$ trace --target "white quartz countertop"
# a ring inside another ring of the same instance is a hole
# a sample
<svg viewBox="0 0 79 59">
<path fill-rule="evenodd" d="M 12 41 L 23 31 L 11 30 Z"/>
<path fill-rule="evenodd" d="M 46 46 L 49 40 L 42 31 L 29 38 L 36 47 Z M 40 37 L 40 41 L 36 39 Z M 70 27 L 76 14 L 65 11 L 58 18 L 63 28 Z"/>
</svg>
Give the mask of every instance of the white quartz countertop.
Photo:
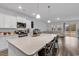
<svg viewBox="0 0 79 59">
<path fill-rule="evenodd" d="M 32 55 L 39 51 L 41 49 L 48 43 L 52 40 L 54 40 L 52 39 L 58 35 L 54 34 L 41 34 L 40 36 L 34 37 L 27 36 L 27 37 L 18 38 L 14 40 L 8 40 L 9 43 L 16 47 L 27 55 Z"/>
</svg>

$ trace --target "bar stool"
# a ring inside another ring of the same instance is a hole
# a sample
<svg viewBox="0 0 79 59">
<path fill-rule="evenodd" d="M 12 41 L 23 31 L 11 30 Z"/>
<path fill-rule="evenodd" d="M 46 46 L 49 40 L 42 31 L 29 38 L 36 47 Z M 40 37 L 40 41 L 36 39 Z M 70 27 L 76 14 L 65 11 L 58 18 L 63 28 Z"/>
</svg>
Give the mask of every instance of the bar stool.
<svg viewBox="0 0 79 59">
<path fill-rule="evenodd" d="M 51 51 L 53 56 L 55 56 L 55 49 L 54 51 L 55 47 L 55 41 L 56 40 L 52 41 L 52 51 Z"/>
<path fill-rule="evenodd" d="M 46 44 L 45 51 L 45 56 L 50 56 L 50 52 L 51 48 L 50 49 L 50 44 Z"/>
<path fill-rule="evenodd" d="M 58 50 L 57 51 L 58 46 L 57 48 L 58 44 L 58 40 L 59 36 L 58 36 L 54 37 L 55 38 L 51 41 L 52 45 L 52 48 L 51 46 L 52 50 L 52 55 L 55 56 L 57 54 Z"/>
</svg>

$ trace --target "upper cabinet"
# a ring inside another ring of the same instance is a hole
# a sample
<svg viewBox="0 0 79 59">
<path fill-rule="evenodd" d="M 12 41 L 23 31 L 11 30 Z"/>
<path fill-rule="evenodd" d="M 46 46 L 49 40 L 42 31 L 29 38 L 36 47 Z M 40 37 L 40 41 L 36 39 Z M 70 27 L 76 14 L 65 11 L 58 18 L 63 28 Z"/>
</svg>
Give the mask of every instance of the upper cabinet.
<svg viewBox="0 0 79 59">
<path fill-rule="evenodd" d="M 25 23 L 26 19 L 26 18 L 21 17 L 17 16 L 16 20 L 17 18 L 17 22 Z"/>
<path fill-rule="evenodd" d="M 23 18 L 23 23 L 26 23 L 26 18 Z"/>
<path fill-rule="evenodd" d="M 4 18 L 5 22 L 5 26 L 3 27 L 8 28 L 16 28 L 16 21 L 17 23 L 16 17 L 8 15 L 5 15 L 5 20 Z"/>
<path fill-rule="evenodd" d="M 4 23 L 5 25 L 4 21 L 5 23 L 4 19 L 4 15 L 2 14 L 0 14 L 0 28 L 4 28 Z"/>
<path fill-rule="evenodd" d="M 17 16 L 17 18 L 16 16 L 17 22 L 22 22 L 22 18 Z"/>
<path fill-rule="evenodd" d="M 31 21 L 29 20 L 24 21 L 26 22 L 26 28 L 31 28 Z"/>
<path fill-rule="evenodd" d="M 16 21 L 17 23 L 16 17 L 4 14 L 0 13 L 0 28 L 16 28 Z"/>
<path fill-rule="evenodd" d="M 26 18 L 18 16 L 18 17 L 5 14 L 0 13 L 0 28 L 17 28 L 17 22 L 24 23 L 26 23 L 26 28 L 31 28 L 31 21 L 26 19 Z"/>
</svg>

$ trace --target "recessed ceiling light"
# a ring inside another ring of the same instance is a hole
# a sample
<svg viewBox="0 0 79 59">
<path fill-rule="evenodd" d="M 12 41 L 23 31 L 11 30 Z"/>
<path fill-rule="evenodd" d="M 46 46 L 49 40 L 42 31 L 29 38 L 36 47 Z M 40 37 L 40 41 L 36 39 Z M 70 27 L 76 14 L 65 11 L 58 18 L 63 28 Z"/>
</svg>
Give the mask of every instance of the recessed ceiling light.
<svg viewBox="0 0 79 59">
<path fill-rule="evenodd" d="M 40 19 L 40 14 L 37 14 L 36 17 L 36 19 Z"/>
<path fill-rule="evenodd" d="M 59 16 L 58 18 L 57 16 L 57 20 L 60 20 Z"/>
<path fill-rule="evenodd" d="M 51 23 L 50 19 L 49 21 L 48 19 L 48 23 Z"/>
<path fill-rule="evenodd" d="M 22 6 L 18 6 L 19 9 L 22 9 Z"/>
<path fill-rule="evenodd" d="M 37 14 L 35 13 L 31 14 L 34 16 Z"/>
</svg>

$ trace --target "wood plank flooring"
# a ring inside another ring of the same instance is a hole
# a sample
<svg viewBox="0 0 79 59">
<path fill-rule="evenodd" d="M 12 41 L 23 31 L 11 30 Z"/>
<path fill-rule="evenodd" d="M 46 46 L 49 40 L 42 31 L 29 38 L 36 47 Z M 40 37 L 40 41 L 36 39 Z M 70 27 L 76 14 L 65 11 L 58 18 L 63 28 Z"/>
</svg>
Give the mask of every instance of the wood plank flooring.
<svg viewBox="0 0 79 59">
<path fill-rule="evenodd" d="M 73 37 L 74 38 L 70 38 L 62 39 L 60 37 L 59 42 L 59 52 L 58 56 L 79 56 L 79 40 Z"/>
<path fill-rule="evenodd" d="M 8 48 L 7 50 L 1 51 L 0 52 L 0 56 L 8 56 Z"/>
</svg>

